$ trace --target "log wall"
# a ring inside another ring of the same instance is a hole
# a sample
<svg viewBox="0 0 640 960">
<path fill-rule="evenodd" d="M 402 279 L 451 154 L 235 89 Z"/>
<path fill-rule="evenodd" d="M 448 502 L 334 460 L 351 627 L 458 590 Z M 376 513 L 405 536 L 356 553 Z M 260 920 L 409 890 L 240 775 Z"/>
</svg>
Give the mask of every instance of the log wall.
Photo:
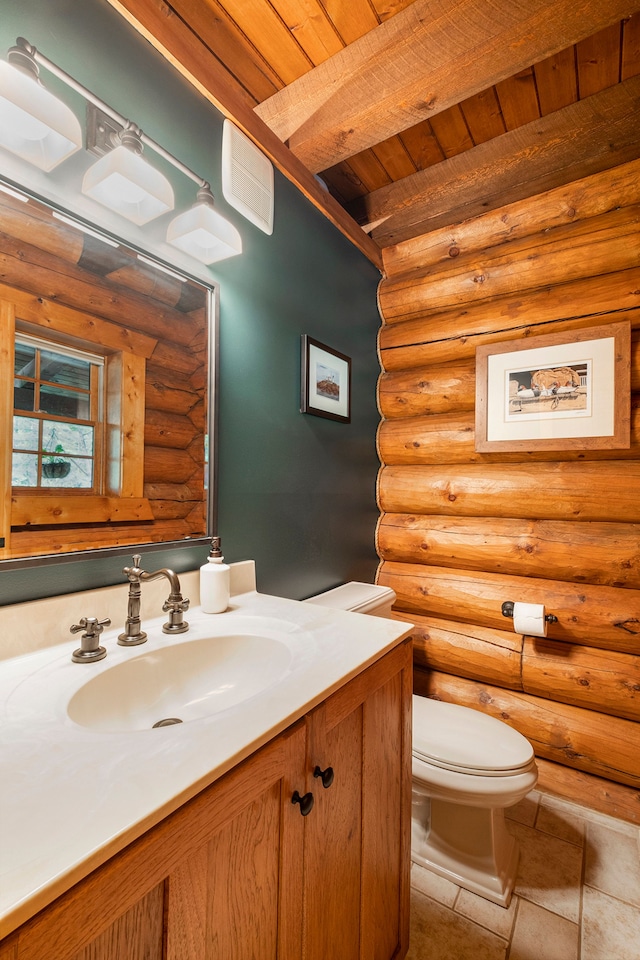
<svg viewBox="0 0 640 960">
<path fill-rule="evenodd" d="M 378 435 L 379 457 L 378 581 L 396 590 L 395 617 L 414 623 L 415 692 L 471 706 L 504 719 L 529 738 L 548 769 L 572 769 L 583 793 L 590 774 L 598 784 L 612 781 L 627 788 L 623 816 L 640 821 L 640 367 L 640 160 L 466 222 L 384 250 L 386 277 L 379 286 L 381 375 L 378 396 L 382 419 Z M 626 449 L 478 453 L 475 448 L 475 349 L 480 345 L 545 336 L 626 321 L 631 327 L 631 443 Z M 504 599 L 541 603 L 558 618 L 545 639 L 517 636 L 500 611 Z"/>
</svg>

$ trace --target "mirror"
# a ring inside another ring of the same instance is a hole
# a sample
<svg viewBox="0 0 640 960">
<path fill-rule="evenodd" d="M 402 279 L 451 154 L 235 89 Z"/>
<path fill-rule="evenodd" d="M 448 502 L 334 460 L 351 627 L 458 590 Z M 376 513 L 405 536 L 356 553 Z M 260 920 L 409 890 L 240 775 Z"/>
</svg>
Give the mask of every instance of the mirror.
<svg viewBox="0 0 640 960">
<path fill-rule="evenodd" d="M 56 558 L 76 551 L 113 549 L 131 554 L 131 547 L 204 538 L 211 535 L 213 434 L 210 414 L 216 290 L 147 257 L 115 238 L 92 230 L 34 198 L 0 192 L 0 560 L 13 565 L 17 560 Z"/>
</svg>

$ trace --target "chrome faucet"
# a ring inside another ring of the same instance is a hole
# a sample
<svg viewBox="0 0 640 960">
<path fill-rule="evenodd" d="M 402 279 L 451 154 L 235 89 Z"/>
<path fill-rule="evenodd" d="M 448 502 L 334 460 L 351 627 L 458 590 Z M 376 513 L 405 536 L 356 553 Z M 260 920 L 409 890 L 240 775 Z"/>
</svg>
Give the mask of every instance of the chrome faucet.
<svg viewBox="0 0 640 960">
<path fill-rule="evenodd" d="M 162 608 L 164 612 L 169 612 L 169 620 L 162 626 L 163 633 L 174 634 L 186 632 L 189 627 L 189 623 L 183 620 L 183 614 L 189 607 L 190 601 L 182 597 L 179 579 L 176 573 L 165 567 L 149 574 L 140 567 L 141 555 L 133 555 L 133 567 L 124 567 L 123 571 L 129 582 L 128 610 L 124 630 L 118 637 L 118 644 L 127 646 L 140 644 L 146 641 L 147 635 L 141 628 L 140 610 L 141 582 L 156 580 L 164 576 L 169 580 L 170 593 Z"/>
</svg>

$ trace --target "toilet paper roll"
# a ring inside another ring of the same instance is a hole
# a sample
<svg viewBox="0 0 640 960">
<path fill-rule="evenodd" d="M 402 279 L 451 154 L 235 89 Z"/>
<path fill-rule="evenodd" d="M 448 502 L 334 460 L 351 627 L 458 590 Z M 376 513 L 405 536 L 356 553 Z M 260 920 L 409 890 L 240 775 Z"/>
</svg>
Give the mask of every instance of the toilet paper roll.
<svg viewBox="0 0 640 960">
<path fill-rule="evenodd" d="M 544 605 L 527 603 L 515 602 L 514 607 L 513 619 L 514 631 L 518 634 L 523 634 L 531 636 L 545 637 L 547 634 L 547 623 L 545 619 L 545 609 Z"/>
</svg>

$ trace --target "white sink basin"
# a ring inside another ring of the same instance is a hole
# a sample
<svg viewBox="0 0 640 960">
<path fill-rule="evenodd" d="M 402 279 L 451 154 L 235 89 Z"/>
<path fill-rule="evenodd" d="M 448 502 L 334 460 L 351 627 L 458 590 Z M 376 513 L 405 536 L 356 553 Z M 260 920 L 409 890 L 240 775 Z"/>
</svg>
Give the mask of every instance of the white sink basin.
<svg viewBox="0 0 640 960">
<path fill-rule="evenodd" d="M 70 719 L 81 726 L 108 732 L 148 730 L 165 720 L 186 722 L 213 715 L 242 703 L 279 682 L 289 671 L 294 655 L 287 644 L 273 637 L 248 634 L 235 634 L 202 638 L 148 651 L 105 670 L 87 681 L 73 695 L 68 703 L 67 712 Z"/>
</svg>

